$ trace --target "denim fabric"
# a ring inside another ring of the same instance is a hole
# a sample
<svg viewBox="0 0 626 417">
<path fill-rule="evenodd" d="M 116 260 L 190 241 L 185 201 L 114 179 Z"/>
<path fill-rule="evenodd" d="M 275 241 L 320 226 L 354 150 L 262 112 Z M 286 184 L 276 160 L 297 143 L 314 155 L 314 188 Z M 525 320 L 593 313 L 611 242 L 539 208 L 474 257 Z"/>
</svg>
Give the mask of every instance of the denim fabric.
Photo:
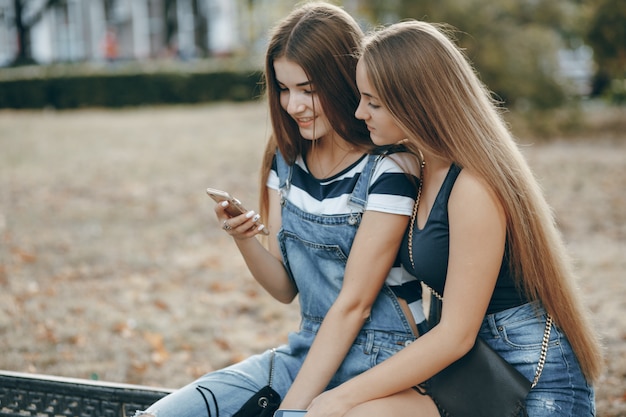
<svg viewBox="0 0 626 417">
<path fill-rule="evenodd" d="M 294 280 L 300 292 L 299 299 L 303 321 L 321 322 L 334 302 L 341 288 L 346 264 L 366 202 L 369 184 L 379 156 L 370 155 L 368 162 L 355 187 L 350 199 L 351 212 L 342 215 L 320 216 L 304 212 L 290 202 L 288 198 L 289 189 L 290 167 L 286 166 L 280 157 L 277 161 L 280 185 L 282 212 L 282 227 L 278 234 L 280 246 L 288 271 Z M 410 327 L 394 294 L 388 287 L 384 286 L 373 305 L 371 314 L 362 329 L 366 330 L 411 333 Z"/>
<path fill-rule="evenodd" d="M 565 335 L 553 324 L 551 330 L 546 362 L 537 385 L 530 391 L 526 402 L 529 417 L 546 417 L 550 416 L 585 417 L 595 416 L 595 397 L 593 388 L 586 381 L 581 371 L 579 364 Z M 531 381 L 533 381 L 540 355 L 546 319 L 545 311 L 538 301 L 485 316 L 479 335 L 497 352 Z"/>
<path fill-rule="evenodd" d="M 371 156 L 353 191 L 350 212 L 335 216 L 317 216 L 300 210 L 289 202 L 289 187 L 290 169 L 279 155 L 278 160 L 278 171 L 281 182 L 282 227 L 278 234 L 279 241 L 286 268 L 298 287 L 302 319 L 300 330 L 289 334 L 288 344 L 276 348 L 273 364 L 272 386 L 283 398 L 289 389 L 305 358 L 324 317 L 341 289 L 346 262 L 360 221 L 367 195 L 370 179 L 377 161 L 376 156 Z M 268 384 L 271 350 L 226 368 L 208 374 L 157 402 L 146 411 L 159 417 L 230 417 L 258 390 Z M 385 360 L 415 339 L 408 321 L 392 291 L 385 286 L 372 307 L 371 315 L 361 330 L 342 364 L 330 382 L 328 388 L 332 388 Z"/>
</svg>

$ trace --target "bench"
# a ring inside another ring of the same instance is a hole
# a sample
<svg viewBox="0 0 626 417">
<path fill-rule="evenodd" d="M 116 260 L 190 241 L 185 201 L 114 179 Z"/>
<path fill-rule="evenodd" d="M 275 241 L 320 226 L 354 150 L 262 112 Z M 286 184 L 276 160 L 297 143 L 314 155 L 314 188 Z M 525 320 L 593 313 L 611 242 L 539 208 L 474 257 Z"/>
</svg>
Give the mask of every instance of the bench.
<svg viewBox="0 0 626 417">
<path fill-rule="evenodd" d="M 136 410 L 143 409 L 174 390 L 163 388 L 156 388 L 138 385 L 105 382 L 99 381 L 6 371 L 0 371 L 0 417 L 132 417 Z"/>
</svg>

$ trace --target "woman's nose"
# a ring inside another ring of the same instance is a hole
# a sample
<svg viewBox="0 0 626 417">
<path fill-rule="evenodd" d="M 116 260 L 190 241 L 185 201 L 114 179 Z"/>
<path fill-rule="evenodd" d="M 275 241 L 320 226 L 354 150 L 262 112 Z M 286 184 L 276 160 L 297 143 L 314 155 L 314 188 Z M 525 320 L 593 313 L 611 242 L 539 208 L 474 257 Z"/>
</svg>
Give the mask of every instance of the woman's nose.
<svg viewBox="0 0 626 417">
<path fill-rule="evenodd" d="M 363 111 L 362 108 L 363 104 L 361 100 L 355 112 L 355 117 L 358 119 L 362 120 L 366 120 L 367 116 L 367 112 Z"/>
<path fill-rule="evenodd" d="M 290 114 L 296 114 L 301 112 L 305 110 L 306 109 L 306 105 L 298 94 L 290 94 L 287 108 L 287 112 Z"/>
</svg>

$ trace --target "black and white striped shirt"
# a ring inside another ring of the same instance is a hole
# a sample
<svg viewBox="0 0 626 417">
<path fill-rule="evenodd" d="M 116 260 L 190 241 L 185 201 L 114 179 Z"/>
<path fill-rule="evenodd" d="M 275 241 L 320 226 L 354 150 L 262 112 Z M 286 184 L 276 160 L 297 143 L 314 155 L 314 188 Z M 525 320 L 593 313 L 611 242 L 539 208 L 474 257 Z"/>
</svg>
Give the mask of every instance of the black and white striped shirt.
<svg viewBox="0 0 626 417">
<path fill-rule="evenodd" d="M 332 215 L 347 214 L 351 212 L 348 202 L 355 185 L 367 163 L 367 154 L 356 162 L 337 174 L 325 179 L 317 179 L 310 173 L 303 158 L 299 155 L 293 168 L 289 193 L 289 201 L 303 211 L 316 215 Z M 415 185 L 417 181 L 406 174 L 394 159 L 403 157 L 401 153 L 395 153 L 393 158 L 386 156 L 377 165 L 371 179 L 365 211 L 375 211 L 393 214 L 411 216 L 417 191 Z M 397 296 L 406 300 L 418 324 L 425 319 L 422 304 L 420 283 L 402 268 L 398 257 L 385 282 Z M 279 179 L 277 174 L 276 161 L 274 160 L 267 184 L 268 188 L 279 191 Z"/>
</svg>

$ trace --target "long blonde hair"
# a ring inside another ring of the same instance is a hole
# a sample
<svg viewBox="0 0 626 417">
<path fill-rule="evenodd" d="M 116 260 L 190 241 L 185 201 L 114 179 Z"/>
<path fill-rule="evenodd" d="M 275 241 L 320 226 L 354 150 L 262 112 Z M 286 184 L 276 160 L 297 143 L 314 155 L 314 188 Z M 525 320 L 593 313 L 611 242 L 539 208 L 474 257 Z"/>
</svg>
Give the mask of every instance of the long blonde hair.
<svg viewBox="0 0 626 417">
<path fill-rule="evenodd" d="M 361 52 L 361 60 L 365 65 L 370 81 L 377 92 L 382 103 L 391 113 L 398 124 L 409 136 L 409 146 L 444 157 L 479 176 L 495 191 L 504 207 L 507 218 L 507 237 L 512 271 L 517 283 L 531 300 L 540 300 L 569 340 L 587 379 L 593 382 L 602 371 L 602 356 L 599 342 L 591 326 L 575 286 L 573 273 L 562 238 L 555 224 L 552 211 L 545 199 L 542 191 L 501 116 L 496 103 L 464 55 L 449 37 L 443 26 L 417 21 L 404 21 L 376 31 L 367 38 Z"/>
<path fill-rule="evenodd" d="M 273 157 L 277 147 L 285 159 L 290 164 L 311 145 L 312 141 L 303 139 L 296 123 L 280 105 L 280 89 L 277 83 L 274 68 L 274 60 L 284 57 L 301 66 L 314 86 L 321 105 L 334 131 L 355 148 L 368 151 L 373 148 L 365 122 L 355 119 L 354 114 L 359 102 L 359 93 L 356 84 L 356 54 L 364 35 L 356 21 L 344 10 L 338 6 L 322 2 L 310 2 L 299 5 L 273 29 L 266 54 L 265 63 L 265 92 L 268 99 L 273 132 L 265 148 L 260 179 L 260 209 L 262 216 L 266 216 L 268 202 L 266 184 Z"/>
</svg>

